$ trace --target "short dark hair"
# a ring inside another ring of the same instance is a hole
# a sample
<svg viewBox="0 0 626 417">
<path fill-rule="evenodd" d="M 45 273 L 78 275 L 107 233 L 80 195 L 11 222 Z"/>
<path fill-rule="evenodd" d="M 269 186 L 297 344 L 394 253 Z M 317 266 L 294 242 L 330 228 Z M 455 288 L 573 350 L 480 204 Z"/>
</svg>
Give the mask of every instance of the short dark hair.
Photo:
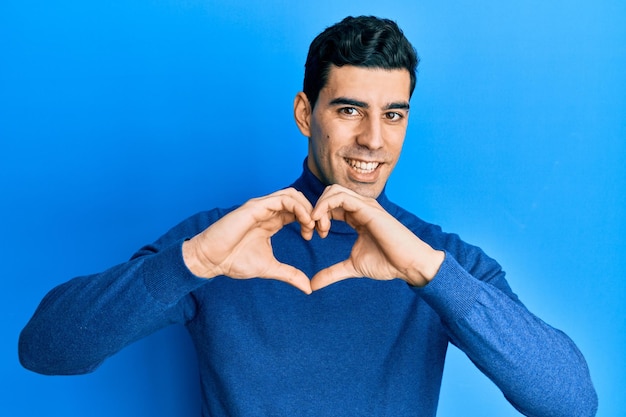
<svg viewBox="0 0 626 417">
<path fill-rule="evenodd" d="M 410 96 L 414 92 L 416 80 L 416 71 L 419 60 L 417 53 L 402 31 L 394 21 L 372 16 L 361 16 L 359 17 L 347 17 L 340 22 L 327 28 L 314 39 L 310 46 L 305 66 L 303 91 L 307 96 L 312 108 L 314 107 L 319 95 L 320 90 L 326 85 L 331 64 L 340 67 L 344 65 L 351 65 L 359 67 L 388 69 L 407 69 L 410 75 Z"/>
</svg>

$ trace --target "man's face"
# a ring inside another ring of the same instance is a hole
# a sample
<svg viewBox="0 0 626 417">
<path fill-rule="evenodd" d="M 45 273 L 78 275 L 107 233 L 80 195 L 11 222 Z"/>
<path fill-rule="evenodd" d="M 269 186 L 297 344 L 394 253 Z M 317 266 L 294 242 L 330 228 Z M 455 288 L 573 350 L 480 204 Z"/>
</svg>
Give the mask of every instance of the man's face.
<svg viewBox="0 0 626 417">
<path fill-rule="evenodd" d="M 346 66 L 341 67 L 331 66 L 327 83 L 320 93 L 314 108 L 310 110 L 304 124 L 297 122 L 302 132 L 309 137 L 308 168 L 325 184 L 339 184 L 364 196 L 376 198 L 380 194 L 400 155 L 407 128 L 409 108 L 410 76 L 408 71 L 403 69 L 388 70 Z M 295 111 L 298 122 L 298 96 Z M 307 107 L 308 100 L 302 100 L 307 102 L 299 105 Z"/>
</svg>

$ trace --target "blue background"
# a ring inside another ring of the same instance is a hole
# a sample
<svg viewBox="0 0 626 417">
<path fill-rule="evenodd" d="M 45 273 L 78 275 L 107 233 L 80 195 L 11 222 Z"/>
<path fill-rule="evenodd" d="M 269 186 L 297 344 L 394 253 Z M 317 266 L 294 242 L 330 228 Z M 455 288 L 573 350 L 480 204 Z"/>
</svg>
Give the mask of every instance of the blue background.
<svg viewBox="0 0 626 417">
<path fill-rule="evenodd" d="M 569 334 L 587 357 L 600 398 L 600 416 L 626 416 L 625 233 L 626 175 L 626 4 L 622 1 L 420 1 L 298 2 L 271 0 L 239 4 L 224 0 L 116 0 L 100 2 L 5 0 L 0 3 L 0 275 L 1 279 L 0 414 L 8 416 L 196 416 L 200 407 L 194 353 L 183 328 L 173 326 L 127 348 L 89 376 L 47 378 L 22 369 L 17 360 L 16 338 L 42 297 L 53 286 L 77 275 L 98 271 L 122 261 L 182 219 L 202 209 L 229 205 L 281 188 L 298 174 L 307 146 L 292 120 L 292 99 L 300 89 L 307 46 L 320 30 L 348 15 L 376 14 L 397 20 L 422 57 L 404 153 L 388 187 L 389 195 L 408 209 L 482 247 L 506 267 L 511 285 L 533 312 Z M 444 378 L 438 416 L 517 416 L 496 388 L 456 349 L 451 350 Z"/>
</svg>

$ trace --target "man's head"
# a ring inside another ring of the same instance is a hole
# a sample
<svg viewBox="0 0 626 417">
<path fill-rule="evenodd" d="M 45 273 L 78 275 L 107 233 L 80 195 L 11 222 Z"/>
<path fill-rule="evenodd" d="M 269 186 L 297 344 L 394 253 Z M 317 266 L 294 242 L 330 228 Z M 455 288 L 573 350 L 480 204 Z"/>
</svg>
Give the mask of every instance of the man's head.
<svg viewBox="0 0 626 417">
<path fill-rule="evenodd" d="M 418 61 L 417 54 L 396 24 L 389 20 L 372 17 L 350 17 L 322 32 L 311 44 L 305 70 L 304 91 L 297 95 L 294 104 L 294 113 L 298 126 L 303 134 L 309 138 L 308 167 L 324 184 L 340 184 L 364 196 L 377 197 L 382 191 L 399 157 L 407 128 L 410 98 L 415 86 L 415 72 Z"/>
</svg>

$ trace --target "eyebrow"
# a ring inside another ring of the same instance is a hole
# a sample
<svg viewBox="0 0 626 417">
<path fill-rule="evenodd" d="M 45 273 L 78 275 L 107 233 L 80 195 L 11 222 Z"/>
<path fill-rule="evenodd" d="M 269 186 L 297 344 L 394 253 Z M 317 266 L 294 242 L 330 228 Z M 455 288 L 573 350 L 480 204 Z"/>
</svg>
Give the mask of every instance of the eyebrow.
<svg viewBox="0 0 626 417">
<path fill-rule="evenodd" d="M 370 107 L 368 103 L 354 99 L 343 97 L 339 97 L 329 101 L 331 106 L 342 105 L 346 105 L 368 109 Z M 383 109 L 386 110 L 398 109 L 409 110 L 410 106 L 408 102 L 392 102 L 385 105 Z"/>
</svg>

